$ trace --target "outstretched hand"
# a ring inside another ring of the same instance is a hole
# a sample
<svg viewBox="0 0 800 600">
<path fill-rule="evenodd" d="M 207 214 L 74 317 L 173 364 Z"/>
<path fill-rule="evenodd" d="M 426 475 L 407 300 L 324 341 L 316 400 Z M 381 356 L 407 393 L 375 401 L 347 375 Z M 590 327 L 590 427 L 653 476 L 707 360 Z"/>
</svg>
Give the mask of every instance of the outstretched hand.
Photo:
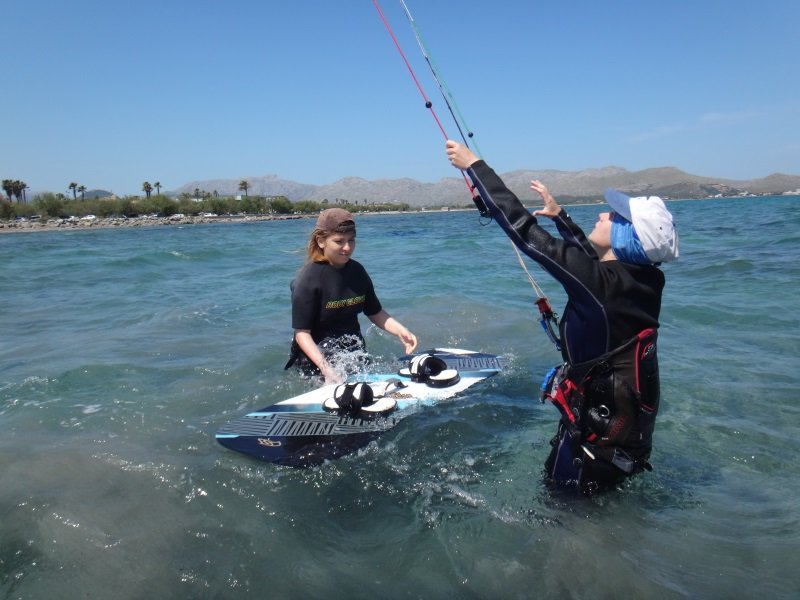
<svg viewBox="0 0 800 600">
<path fill-rule="evenodd" d="M 452 140 L 447 140 L 446 145 L 446 152 L 448 159 L 452 165 L 461 170 L 467 169 L 480 159 L 467 147 Z"/>
<path fill-rule="evenodd" d="M 551 218 L 555 217 L 560 213 L 561 209 L 545 185 L 538 180 L 532 180 L 531 183 L 530 188 L 540 194 L 543 200 L 544 204 L 543 208 L 533 212 L 534 216 L 543 216 Z"/>
<path fill-rule="evenodd" d="M 415 350 L 417 346 L 417 340 L 416 336 L 412 333 L 407 330 L 405 332 L 400 334 L 399 336 L 404 346 L 404 349 L 407 354 L 411 354 Z"/>
</svg>

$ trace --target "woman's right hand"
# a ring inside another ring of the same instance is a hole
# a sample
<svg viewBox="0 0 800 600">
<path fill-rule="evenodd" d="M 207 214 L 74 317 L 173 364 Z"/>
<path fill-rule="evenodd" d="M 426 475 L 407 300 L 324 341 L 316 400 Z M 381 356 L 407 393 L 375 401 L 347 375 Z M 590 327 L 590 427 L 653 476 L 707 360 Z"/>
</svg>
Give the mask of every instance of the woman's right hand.
<svg viewBox="0 0 800 600">
<path fill-rule="evenodd" d="M 465 170 L 480 159 L 467 147 L 452 140 L 446 140 L 446 152 L 448 159 L 452 165 L 461 170 Z"/>
<path fill-rule="evenodd" d="M 331 367 L 314 340 L 309 330 L 296 329 L 295 331 L 294 338 L 298 346 L 303 352 L 319 369 L 321 374 L 324 378 L 326 384 L 342 383 L 344 379 L 343 375 Z"/>
<path fill-rule="evenodd" d="M 339 372 L 335 370 L 326 362 L 320 370 L 323 377 L 326 385 L 339 384 L 344 382 L 344 377 Z"/>
</svg>

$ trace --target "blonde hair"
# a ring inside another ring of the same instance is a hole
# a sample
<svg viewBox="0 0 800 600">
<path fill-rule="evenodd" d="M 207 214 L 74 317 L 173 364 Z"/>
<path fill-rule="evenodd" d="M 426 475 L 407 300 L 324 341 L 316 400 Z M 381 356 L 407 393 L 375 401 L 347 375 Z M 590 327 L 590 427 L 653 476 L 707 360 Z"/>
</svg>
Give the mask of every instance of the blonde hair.
<svg viewBox="0 0 800 600">
<path fill-rule="evenodd" d="M 323 249 L 319 245 L 318 241 L 321 239 L 323 240 L 330 236 L 331 232 L 319 228 L 315 228 L 310 237 L 307 247 L 307 262 L 328 262 L 324 255 Z"/>
</svg>

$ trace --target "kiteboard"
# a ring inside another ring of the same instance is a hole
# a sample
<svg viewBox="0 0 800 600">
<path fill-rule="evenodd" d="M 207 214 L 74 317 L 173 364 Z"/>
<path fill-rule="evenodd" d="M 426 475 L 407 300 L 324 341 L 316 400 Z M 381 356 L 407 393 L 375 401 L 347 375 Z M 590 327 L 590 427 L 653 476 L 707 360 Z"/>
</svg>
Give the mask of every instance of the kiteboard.
<svg viewBox="0 0 800 600">
<path fill-rule="evenodd" d="M 308 467 L 349 454 L 363 447 L 423 405 L 429 405 L 456 396 L 477 383 L 500 372 L 507 364 L 505 359 L 496 355 L 454 348 L 439 348 L 401 357 L 396 371 L 391 373 L 366 373 L 349 377 L 345 384 L 327 385 L 250 413 L 231 421 L 216 432 L 216 440 L 225 447 L 272 463 L 296 467 Z"/>
</svg>

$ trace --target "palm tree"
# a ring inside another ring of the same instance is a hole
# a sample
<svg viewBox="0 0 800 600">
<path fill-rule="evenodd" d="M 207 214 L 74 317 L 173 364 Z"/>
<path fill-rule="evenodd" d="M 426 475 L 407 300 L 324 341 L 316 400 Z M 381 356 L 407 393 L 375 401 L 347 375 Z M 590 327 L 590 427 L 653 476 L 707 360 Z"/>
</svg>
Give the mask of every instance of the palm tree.
<svg viewBox="0 0 800 600">
<path fill-rule="evenodd" d="M 73 195 L 73 199 L 76 200 L 76 192 L 78 185 L 77 183 L 73 182 L 72 182 L 68 185 L 68 189 L 72 190 Z"/>
<path fill-rule="evenodd" d="M 159 194 L 160 196 L 160 190 L 162 186 L 159 182 L 158 181 L 152 185 L 156 190 L 158 195 Z"/>
<path fill-rule="evenodd" d="M 82 201 L 85 200 L 85 191 L 87 190 L 86 186 L 82 185 L 77 188 L 77 191 L 81 192 L 82 200 Z"/>
<path fill-rule="evenodd" d="M 19 202 L 20 193 L 23 203 L 27 202 L 25 190 L 29 189 L 26 183 L 18 180 L 14 182 L 16 191 L 18 191 L 17 196 Z"/>
<path fill-rule="evenodd" d="M 8 197 L 9 201 L 12 201 L 12 197 L 16 197 L 17 204 L 21 201 L 25 202 L 25 190 L 29 188 L 24 181 L 7 179 L 2 181 L 2 188 Z"/>
<path fill-rule="evenodd" d="M 142 186 L 142 189 L 145 193 L 148 200 L 151 196 L 151 194 L 153 187 L 149 182 L 145 181 Z"/>
<path fill-rule="evenodd" d="M 14 193 L 14 181 L 9 179 L 3 179 L 2 182 L 2 188 L 6 194 L 10 202 L 12 200 L 12 196 Z"/>
<path fill-rule="evenodd" d="M 242 180 L 239 184 L 238 188 L 240 191 L 244 191 L 246 198 L 249 187 L 249 183 L 246 180 Z"/>
</svg>

